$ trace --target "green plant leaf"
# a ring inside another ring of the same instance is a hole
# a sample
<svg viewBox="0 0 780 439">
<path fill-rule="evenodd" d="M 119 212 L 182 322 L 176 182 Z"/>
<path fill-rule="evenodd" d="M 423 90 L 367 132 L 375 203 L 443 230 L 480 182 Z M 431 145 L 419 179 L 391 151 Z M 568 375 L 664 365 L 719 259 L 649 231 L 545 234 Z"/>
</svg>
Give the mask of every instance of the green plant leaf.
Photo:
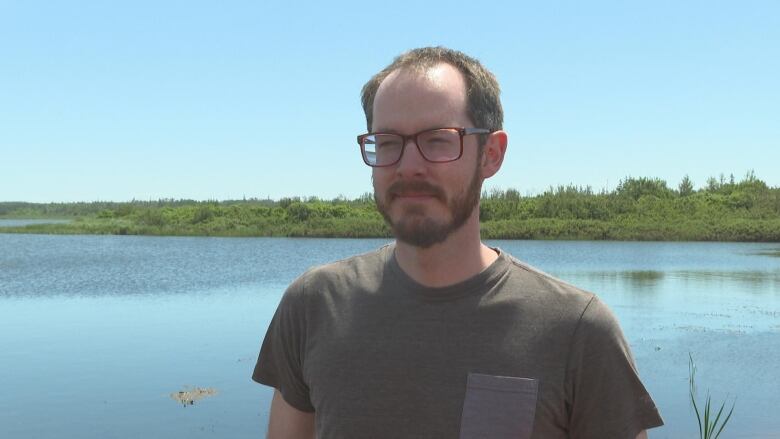
<svg viewBox="0 0 780 439">
<path fill-rule="evenodd" d="M 700 435 L 700 439 L 717 439 L 731 418 L 736 404 L 736 397 L 732 406 L 725 418 L 721 421 L 727 400 L 724 400 L 714 417 L 711 414 L 713 410 L 712 397 L 708 389 L 702 413 L 699 411 L 699 407 L 696 400 L 696 386 L 695 382 L 696 366 L 691 353 L 689 351 L 689 395 L 696 417 Z"/>
</svg>

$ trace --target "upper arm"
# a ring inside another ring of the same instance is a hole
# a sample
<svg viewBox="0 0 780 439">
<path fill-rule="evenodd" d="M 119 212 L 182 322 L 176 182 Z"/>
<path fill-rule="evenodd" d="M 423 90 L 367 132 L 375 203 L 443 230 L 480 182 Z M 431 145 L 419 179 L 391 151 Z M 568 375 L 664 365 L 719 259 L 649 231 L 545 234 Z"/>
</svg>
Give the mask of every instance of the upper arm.
<svg viewBox="0 0 780 439">
<path fill-rule="evenodd" d="M 268 435 L 268 439 L 311 439 L 315 438 L 314 412 L 305 412 L 297 409 L 285 401 L 281 393 L 275 389 L 271 406 Z"/>
<path fill-rule="evenodd" d="M 644 430 L 638 434 L 636 438 L 637 439 L 648 439 L 647 433 L 646 430 Z"/>
<path fill-rule="evenodd" d="M 664 424 L 655 405 L 640 379 L 627 342 L 613 313 L 602 303 L 595 296 L 584 311 L 572 340 L 567 375 L 567 396 L 570 402 L 570 425 L 573 437 L 584 438 L 617 437 L 621 435 L 644 439 L 641 431 Z"/>
</svg>

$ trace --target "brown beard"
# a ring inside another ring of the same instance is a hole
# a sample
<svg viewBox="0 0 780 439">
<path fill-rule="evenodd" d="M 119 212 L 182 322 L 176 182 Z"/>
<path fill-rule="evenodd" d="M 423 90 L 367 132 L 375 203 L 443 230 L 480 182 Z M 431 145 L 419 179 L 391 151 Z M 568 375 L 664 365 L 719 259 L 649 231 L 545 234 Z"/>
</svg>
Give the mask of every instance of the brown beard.
<svg viewBox="0 0 780 439">
<path fill-rule="evenodd" d="M 427 182 L 395 182 L 386 191 L 383 198 L 378 197 L 375 188 L 374 197 L 377 208 L 393 232 L 397 240 L 411 245 L 425 249 L 442 242 L 453 232 L 463 226 L 479 203 L 481 188 L 481 182 L 479 178 L 479 161 L 470 181 L 464 193 L 455 195 L 450 201 L 446 200 L 444 190 Z M 439 222 L 425 215 L 425 209 L 417 206 L 411 206 L 404 211 L 402 216 L 397 222 L 393 222 L 389 213 L 389 201 L 397 194 L 407 192 L 423 192 L 445 203 L 452 217 L 449 222 Z"/>
</svg>

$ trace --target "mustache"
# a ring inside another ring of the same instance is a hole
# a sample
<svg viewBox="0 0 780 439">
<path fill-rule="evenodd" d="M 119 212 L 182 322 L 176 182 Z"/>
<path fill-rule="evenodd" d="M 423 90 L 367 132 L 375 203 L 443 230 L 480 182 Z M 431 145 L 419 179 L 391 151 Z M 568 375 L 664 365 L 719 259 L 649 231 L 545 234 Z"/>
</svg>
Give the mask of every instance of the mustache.
<svg viewBox="0 0 780 439">
<path fill-rule="evenodd" d="M 391 196 L 407 193 L 423 193 L 428 194 L 436 198 L 443 199 L 445 196 L 444 191 L 439 187 L 427 182 L 421 181 L 397 181 L 391 185 L 387 190 L 387 194 Z"/>
</svg>

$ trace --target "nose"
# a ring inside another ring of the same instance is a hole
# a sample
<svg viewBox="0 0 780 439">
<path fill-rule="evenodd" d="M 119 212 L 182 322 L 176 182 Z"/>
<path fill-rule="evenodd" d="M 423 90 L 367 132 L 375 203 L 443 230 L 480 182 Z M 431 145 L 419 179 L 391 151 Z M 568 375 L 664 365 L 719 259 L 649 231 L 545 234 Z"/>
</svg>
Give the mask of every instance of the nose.
<svg viewBox="0 0 780 439">
<path fill-rule="evenodd" d="M 396 174 L 400 176 L 410 177 L 408 176 L 423 174 L 427 166 L 427 162 L 420 152 L 414 140 L 410 138 L 406 140 L 400 161 L 396 165 Z"/>
</svg>

